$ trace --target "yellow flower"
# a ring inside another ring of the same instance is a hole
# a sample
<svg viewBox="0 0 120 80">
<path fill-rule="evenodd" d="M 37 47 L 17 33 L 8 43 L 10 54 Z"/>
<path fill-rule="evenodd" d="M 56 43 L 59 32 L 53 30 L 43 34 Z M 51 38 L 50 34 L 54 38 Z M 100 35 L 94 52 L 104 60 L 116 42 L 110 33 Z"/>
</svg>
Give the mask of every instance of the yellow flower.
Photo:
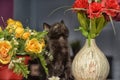
<svg viewBox="0 0 120 80">
<path fill-rule="evenodd" d="M 23 26 L 21 22 L 19 21 L 14 20 L 10 18 L 10 19 L 7 20 L 7 25 L 6 29 L 8 29 L 11 34 L 16 28 L 21 27 L 22 29 Z"/>
<path fill-rule="evenodd" d="M 0 26 L 0 32 L 2 32 L 2 28 Z"/>
<path fill-rule="evenodd" d="M 12 47 L 9 41 L 0 41 L 0 63 L 5 64 L 9 63 L 11 59 L 11 57 L 8 53 Z"/>
<path fill-rule="evenodd" d="M 36 38 L 34 38 L 32 39 L 27 41 L 26 44 L 25 50 L 26 52 L 35 53 L 40 53 L 42 51 L 43 47 Z"/>
<path fill-rule="evenodd" d="M 24 34 L 23 32 L 22 39 L 24 39 L 25 40 L 29 38 L 31 34 L 29 33 L 31 32 L 25 32 Z"/>
<path fill-rule="evenodd" d="M 24 28 L 20 27 L 19 27 L 15 29 L 15 37 L 17 38 L 21 38 L 21 36 L 22 36 L 24 32 Z"/>
<path fill-rule="evenodd" d="M 7 23 L 8 25 L 13 24 L 15 24 L 15 20 L 14 20 L 10 18 L 7 20 Z"/>
<path fill-rule="evenodd" d="M 16 27 L 23 27 L 22 23 L 20 21 L 16 21 Z"/>
</svg>

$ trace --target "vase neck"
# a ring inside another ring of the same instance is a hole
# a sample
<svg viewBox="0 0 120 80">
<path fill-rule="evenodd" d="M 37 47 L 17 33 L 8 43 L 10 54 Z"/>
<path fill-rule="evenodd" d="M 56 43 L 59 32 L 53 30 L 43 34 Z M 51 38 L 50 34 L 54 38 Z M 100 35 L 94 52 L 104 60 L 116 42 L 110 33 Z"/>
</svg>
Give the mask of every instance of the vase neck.
<svg viewBox="0 0 120 80">
<path fill-rule="evenodd" d="M 91 40 L 87 39 L 86 40 L 85 45 L 88 46 L 95 46 L 96 44 L 96 43 L 95 39 L 89 39 Z"/>
</svg>

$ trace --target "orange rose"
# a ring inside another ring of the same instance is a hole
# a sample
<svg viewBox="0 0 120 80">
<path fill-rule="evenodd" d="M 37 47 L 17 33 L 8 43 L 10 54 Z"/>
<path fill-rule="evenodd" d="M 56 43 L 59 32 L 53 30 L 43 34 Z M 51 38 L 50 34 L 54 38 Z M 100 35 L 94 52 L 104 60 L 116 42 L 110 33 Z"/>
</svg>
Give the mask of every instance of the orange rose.
<svg viewBox="0 0 120 80">
<path fill-rule="evenodd" d="M 14 20 L 10 18 L 7 20 L 7 24 L 10 25 L 15 24 L 15 20 Z"/>
<path fill-rule="evenodd" d="M 27 39 L 28 39 L 31 34 L 29 33 L 31 32 L 26 32 L 22 35 L 22 39 L 26 40 Z"/>
<path fill-rule="evenodd" d="M 20 21 L 16 21 L 16 25 L 15 23 L 16 27 L 23 27 L 22 23 Z"/>
<path fill-rule="evenodd" d="M 7 20 L 7 27 L 6 27 L 9 31 L 11 34 L 16 28 L 21 27 L 22 29 L 23 26 L 21 22 L 19 21 L 14 20 L 10 18 L 10 19 Z"/>
<path fill-rule="evenodd" d="M 12 47 L 9 41 L 0 41 L 0 63 L 5 64 L 9 63 L 11 59 L 11 57 L 8 53 Z"/>
<path fill-rule="evenodd" d="M 16 38 L 20 38 L 23 34 L 24 32 L 24 28 L 19 27 L 15 29 L 15 36 Z"/>
<path fill-rule="evenodd" d="M 27 41 L 26 44 L 25 51 L 27 52 L 36 53 L 40 53 L 42 51 L 43 47 L 42 46 L 36 38 L 34 38 L 32 39 Z"/>
</svg>

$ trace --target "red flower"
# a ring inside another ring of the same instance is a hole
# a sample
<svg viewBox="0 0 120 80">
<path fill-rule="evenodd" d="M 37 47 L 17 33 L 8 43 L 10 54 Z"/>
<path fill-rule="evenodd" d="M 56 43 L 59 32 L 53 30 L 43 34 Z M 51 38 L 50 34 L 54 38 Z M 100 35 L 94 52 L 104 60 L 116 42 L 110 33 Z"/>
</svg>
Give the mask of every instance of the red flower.
<svg viewBox="0 0 120 80">
<path fill-rule="evenodd" d="M 116 14 L 119 10 L 120 12 L 120 7 L 117 1 L 118 0 L 102 0 L 102 6 L 104 10 L 104 12 L 108 15 L 113 17 L 117 15 Z"/>
<path fill-rule="evenodd" d="M 116 21 L 120 21 L 120 12 L 118 13 L 117 14 L 117 15 L 112 18 L 112 19 Z M 120 0 L 117 0 L 119 5 L 120 7 Z"/>
<path fill-rule="evenodd" d="M 112 19 L 116 21 L 120 21 L 120 13 L 116 13 L 118 14 L 112 18 Z"/>
<path fill-rule="evenodd" d="M 87 12 L 88 12 L 90 18 L 99 17 L 100 17 L 102 11 L 102 7 L 101 3 L 94 2 L 90 4 Z"/>
<path fill-rule="evenodd" d="M 89 4 L 88 5 L 88 0 L 76 0 L 73 5 L 73 8 L 82 8 L 87 9 Z"/>
</svg>

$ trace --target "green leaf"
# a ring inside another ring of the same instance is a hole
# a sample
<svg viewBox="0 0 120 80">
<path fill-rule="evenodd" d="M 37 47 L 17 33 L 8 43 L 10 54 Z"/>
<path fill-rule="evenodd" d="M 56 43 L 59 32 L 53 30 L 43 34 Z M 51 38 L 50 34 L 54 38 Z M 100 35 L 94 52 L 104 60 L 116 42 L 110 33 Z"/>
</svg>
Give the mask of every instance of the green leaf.
<svg viewBox="0 0 120 80">
<path fill-rule="evenodd" d="M 21 53 L 19 54 L 21 55 L 25 55 L 25 46 L 26 40 L 21 39 L 17 39 L 18 43 L 19 43 L 17 47 L 18 47 L 17 50 L 17 54 Z"/>
<path fill-rule="evenodd" d="M 38 56 L 42 66 L 44 69 L 46 74 L 48 75 L 48 68 L 46 67 L 47 65 L 46 61 L 43 55 L 41 54 L 37 54 L 37 56 Z"/>
<path fill-rule="evenodd" d="M 4 39 L 6 40 L 10 40 L 9 41 L 13 38 L 13 34 L 11 33 L 9 33 L 9 31 L 5 29 L 6 30 L 2 31 L 2 35 L 4 35 Z"/>
<path fill-rule="evenodd" d="M 90 31 L 91 34 L 95 34 L 96 32 L 96 18 L 92 19 L 90 19 L 91 24 Z"/>
<path fill-rule="evenodd" d="M 83 36 L 88 37 L 88 33 L 83 27 L 79 27 L 79 29 L 83 35 Z"/>
<path fill-rule="evenodd" d="M 26 79 L 27 78 L 29 73 L 27 65 L 26 65 L 22 63 L 14 63 L 14 72 L 18 74 L 18 75 L 22 74 L 22 77 L 23 75 Z"/>
<path fill-rule="evenodd" d="M 30 39 L 34 38 L 41 39 L 45 37 L 45 34 L 46 36 L 48 32 L 46 31 L 38 32 L 34 31 L 35 35 L 31 35 Z"/>
<path fill-rule="evenodd" d="M 97 32 L 96 25 L 96 18 L 92 19 L 90 19 L 90 30 L 89 34 L 91 38 L 95 38 L 96 36 L 96 30 Z"/>
<path fill-rule="evenodd" d="M 87 31 L 88 29 L 89 24 L 85 14 L 81 12 L 80 12 L 76 15 L 78 16 L 78 20 L 80 23 L 80 24 L 84 29 L 85 30 Z"/>
<path fill-rule="evenodd" d="M 96 37 L 96 34 L 94 32 L 93 34 L 89 33 L 90 38 L 92 38 L 92 39 Z"/>
<path fill-rule="evenodd" d="M 40 39 L 45 37 L 45 34 L 46 36 L 48 32 L 46 31 L 42 31 L 44 32 L 38 32 L 37 34 L 37 38 Z"/>
<path fill-rule="evenodd" d="M 105 26 L 107 22 L 102 14 L 102 17 L 96 19 L 97 21 L 96 20 L 97 32 L 96 31 L 97 37 L 101 31 L 102 31 Z"/>
<path fill-rule="evenodd" d="M 3 32 L 0 32 L 0 38 L 3 38 L 4 36 Z"/>
</svg>

